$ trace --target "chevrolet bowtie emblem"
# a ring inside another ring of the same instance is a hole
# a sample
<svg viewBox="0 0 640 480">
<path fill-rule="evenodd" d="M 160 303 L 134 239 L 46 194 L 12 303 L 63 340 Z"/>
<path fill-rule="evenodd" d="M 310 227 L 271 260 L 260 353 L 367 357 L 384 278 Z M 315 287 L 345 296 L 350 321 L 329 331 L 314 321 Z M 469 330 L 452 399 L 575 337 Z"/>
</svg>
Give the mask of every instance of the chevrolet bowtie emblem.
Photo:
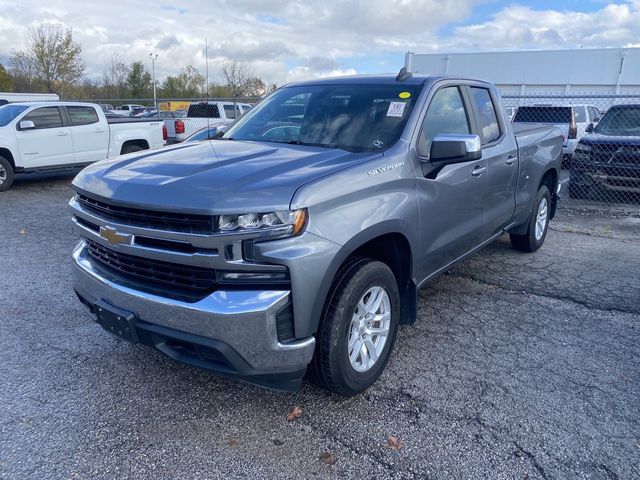
<svg viewBox="0 0 640 480">
<path fill-rule="evenodd" d="M 133 236 L 130 234 L 122 234 L 118 232 L 115 228 L 109 226 L 100 227 L 99 235 L 113 245 L 118 244 L 131 244 Z"/>
</svg>

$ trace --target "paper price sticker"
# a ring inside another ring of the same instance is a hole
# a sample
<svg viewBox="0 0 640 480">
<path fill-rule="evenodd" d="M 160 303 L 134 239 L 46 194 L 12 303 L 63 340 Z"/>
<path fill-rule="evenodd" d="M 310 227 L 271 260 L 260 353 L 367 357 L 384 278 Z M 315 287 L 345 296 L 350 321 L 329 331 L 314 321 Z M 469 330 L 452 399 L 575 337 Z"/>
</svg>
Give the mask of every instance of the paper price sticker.
<svg viewBox="0 0 640 480">
<path fill-rule="evenodd" d="M 406 104 L 405 102 L 390 102 L 388 110 L 386 116 L 393 117 L 402 117 L 403 115 Z"/>
</svg>

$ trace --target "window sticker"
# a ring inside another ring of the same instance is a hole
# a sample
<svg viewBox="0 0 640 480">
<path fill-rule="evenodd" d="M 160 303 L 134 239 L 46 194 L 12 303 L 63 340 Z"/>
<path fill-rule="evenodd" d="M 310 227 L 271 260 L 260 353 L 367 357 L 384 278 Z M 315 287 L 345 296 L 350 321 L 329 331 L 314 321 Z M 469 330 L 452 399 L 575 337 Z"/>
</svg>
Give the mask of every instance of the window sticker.
<svg viewBox="0 0 640 480">
<path fill-rule="evenodd" d="M 411 94 L 410 92 L 404 91 L 400 93 L 399 94 L 399 98 L 403 99 L 407 99 L 410 98 Z"/>
<path fill-rule="evenodd" d="M 406 104 L 406 102 L 390 102 L 388 110 L 386 116 L 393 117 L 402 117 L 403 115 Z"/>
</svg>

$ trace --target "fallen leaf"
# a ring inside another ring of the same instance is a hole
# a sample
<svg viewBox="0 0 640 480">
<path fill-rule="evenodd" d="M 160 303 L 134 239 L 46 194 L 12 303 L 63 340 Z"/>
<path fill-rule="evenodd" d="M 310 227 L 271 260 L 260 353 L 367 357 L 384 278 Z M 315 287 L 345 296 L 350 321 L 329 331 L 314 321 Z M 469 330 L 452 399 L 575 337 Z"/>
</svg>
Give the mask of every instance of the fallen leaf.
<svg viewBox="0 0 640 480">
<path fill-rule="evenodd" d="M 239 445 L 239 441 L 235 439 L 231 439 L 227 441 L 227 445 L 234 447 L 238 445 Z"/>
<path fill-rule="evenodd" d="M 386 448 L 390 449 L 391 450 L 398 450 L 404 447 L 404 444 L 398 437 L 394 436 L 389 436 L 387 441 Z"/>
<path fill-rule="evenodd" d="M 19 234 L 25 236 L 27 232 L 26 233 L 26 229 L 22 228 L 21 227 L 18 231 Z"/>
<path fill-rule="evenodd" d="M 336 456 L 328 452 L 324 452 L 319 457 L 322 462 L 328 465 L 333 465 L 337 462 Z"/>
<path fill-rule="evenodd" d="M 291 410 L 287 416 L 287 421 L 292 421 L 298 418 L 300 418 L 303 412 L 301 407 L 299 406 L 294 406 Z"/>
</svg>

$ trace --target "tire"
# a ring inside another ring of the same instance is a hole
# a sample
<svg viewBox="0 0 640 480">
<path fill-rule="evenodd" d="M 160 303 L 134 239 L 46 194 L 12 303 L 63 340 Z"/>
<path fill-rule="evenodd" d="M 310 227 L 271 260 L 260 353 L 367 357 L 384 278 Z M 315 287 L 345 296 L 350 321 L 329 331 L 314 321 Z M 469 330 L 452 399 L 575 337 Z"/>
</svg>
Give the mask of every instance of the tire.
<svg viewBox="0 0 640 480">
<path fill-rule="evenodd" d="M 128 145 L 122 149 L 122 155 L 132 153 L 144 150 L 144 148 L 138 145 Z"/>
<path fill-rule="evenodd" d="M 537 193 L 534 204 L 528 223 L 527 233 L 523 235 L 510 233 L 510 239 L 512 244 L 515 249 L 525 252 L 535 252 L 541 247 L 545 240 L 549 224 L 549 214 L 551 206 L 551 195 L 546 185 L 542 185 Z M 542 224 L 538 224 L 538 220 L 542 220 Z M 541 219 L 544 215 L 544 220 Z"/>
<path fill-rule="evenodd" d="M 347 396 L 355 395 L 365 390 L 376 381 L 384 369 L 392 351 L 399 323 L 400 305 L 398 286 L 394 274 L 386 264 L 370 259 L 357 258 L 349 260 L 339 271 L 328 294 L 327 300 L 316 339 L 316 349 L 309 370 L 311 379 L 320 386 L 340 395 Z M 381 318 L 368 323 L 366 318 L 357 320 L 368 311 L 357 303 L 361 300 L 372 307 L 378 302 L 378 307 L 370 312 L 376 313 Z M 388 327 L 387 335 L 368 334 L 367 328 L 378 328 L 383 330 Z M 354 360 L 350 359 L 350 341 Z M 377 359 L 371 362 L 372 356 L 368 352 L 372 352 Z M 362 352 L 366 348 L 367 356 Z M 370 350 L 367 345 L 375 347 Z"/>
<path fill-rule="evenodd" d="M 13 167 L 11 163 L 5 158 L 0 155 L 0 192 L 4 192 L 10 188 L 14 180 L 15 175 Z"/>
</svg>

